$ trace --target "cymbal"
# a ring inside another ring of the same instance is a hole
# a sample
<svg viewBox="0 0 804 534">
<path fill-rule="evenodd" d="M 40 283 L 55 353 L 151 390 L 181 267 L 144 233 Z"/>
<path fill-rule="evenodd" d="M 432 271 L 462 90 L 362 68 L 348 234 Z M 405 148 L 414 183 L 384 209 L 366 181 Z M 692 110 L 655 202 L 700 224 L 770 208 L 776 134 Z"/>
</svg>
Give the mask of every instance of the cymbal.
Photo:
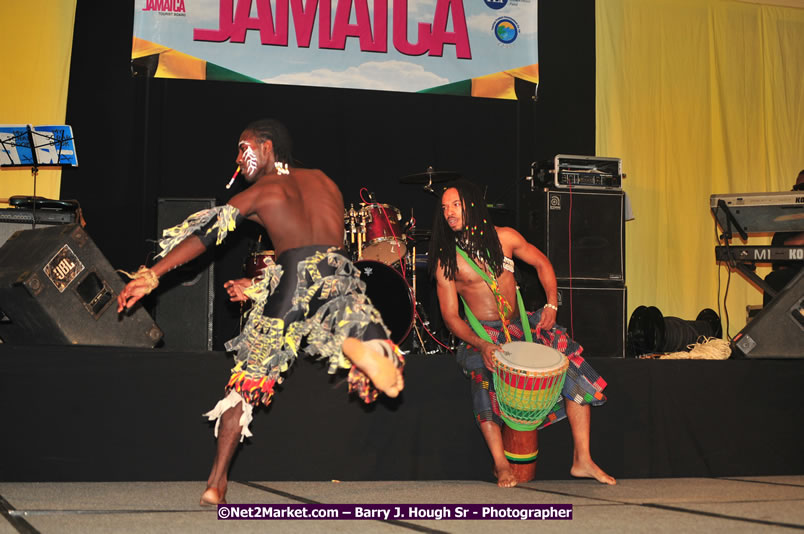
<svg viewBox="0 0 804 534">
<path fill-rule="evenodd" d="M 435 171 L 428 167 L 428 170 L 424 172 L 412 174 L 400 178 L 399 183 L 406 184 L 429 184 L 443 182 L 460 179 L 462 177 L 459 173 L 452 171 Z"/>
</svg>

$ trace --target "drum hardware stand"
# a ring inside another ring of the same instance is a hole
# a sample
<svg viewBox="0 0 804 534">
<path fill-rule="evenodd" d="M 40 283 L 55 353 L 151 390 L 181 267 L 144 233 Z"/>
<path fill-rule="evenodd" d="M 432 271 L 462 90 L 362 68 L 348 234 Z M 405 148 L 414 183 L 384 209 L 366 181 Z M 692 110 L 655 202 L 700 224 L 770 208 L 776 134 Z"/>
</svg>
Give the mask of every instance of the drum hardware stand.
<svg viewBox="0 0 804 534">
<path fill-rule="evenodd" d="M 242 333 L 243 331 L 245 322 L 249 312 L 252 306 L 252 302 L 249 298 L 248 300 L 239 302 L 239 332 Z M 244 266 L 244 272 L 245 270 L 245 264 Z"/>
<path fill-rule="evenodd" d="M 440 346 L 433 350 L 428 350 L 425 338 L 422 334 L 419 324 L 420 322 L 422 328 L 432 336 L 428 327 L 430 323 L 422 305 L 417 298 L 416 279 L 416 245 L 414 243 L 408 256 L 408 261 L 410 265 L 411 281 L 410 288 L 414 304 L 414 313 L 413 330 L 415 333 L 415 337 L 413 341 L 414 348 L 418 347 L 422 353 L 428 355 L 440 352 Z"/>
<path fill-rule="evenodd" d="M 418 319 L 424 329 L 427 330 L 429 323 L 423 308 L 417 297 L 416 280 L 416 246 L 414 242 L 411 251 L 411 256 L 410 267 L 412 283 L 411 286 L 414 303 L 414 321 L 413 328 L 419 343 L 420 348 L 424 354 L 431 354 L 438 351 L 428 351 L 416 321 Z"/>
<path fill-rule="evenodd" d="M 410 269 L 411 288 L 414 304 L 414 316 L 413 331 L 415 332 L 414 347 L 418 346 L 422 353 L 426 355 L 438 354 L 448 352 L 454 352 L 454 343 L 450 342 L 448 346 L 439 341 L 429 328 L 431 324 L 422 304 L 418 299 L 417 294 L 417 280 L 416 267 L 417 247 L 414 239 L 407 258 Z M 428 345 L 435 342 L 435 349 L 427 349 Z M 422 335 L 421 330 L 424 330 L 428 337 Z"/>
<path fill-rule="evenodd" d="M 240 309 L 239 328 L 239 332 L 242 333 L 243 331 L 245 319 L 247 312 L 247 310 L 245 310 L 245 304 L 244 302 L 240 302 Z"/>
<path fill-rule="evenodd" d="M 357 230 L 356 219 L 359 213 L 354 209 L 354 205 L 352 202 L 349 209 L 346 213 L 346 218 L 348 219 L 347 228 L 344 232 L 348 232 L 349 236 L 348 244 L 346 238 L 344 241 L 344 245 L 350 245 L 350 250 L 354 249 L 357 234 L 359 238 L 359 235 Z"/>
<path fill-rule="evenodd" d="M 410 267 L 412 278 L 412 290 L 413 294 L 414 302 L 418 303 L 417 296 L 416 298 L 417 293 L 416 282 L 416 246 L 414 242 L 411 254 L 412 258 L 410 263 Z"/>
<path fill-rule="evenodd" d="M 428 327 L 430 323 L 426 316 L 423 317 L 424 312 L 418 300 L 415 304 L 416 310 L 413 327 L 416 337 L 413 344 L 415 349 L 418 346 L 422 354 L 429 355 L 435 354 L 440 352 L 439 348 L 432 350 L 428 350 L 424 337 L 422 335 L 421 330 L 417 322 L 421 323 L 421 328 L 429 332 Z"/>
<path fill-rule="evenodd" d="M 366 232 L 366 222 L 365 217 L 360 217 L 359 230 L 357 236 L 357 259 L 359 262 L 362 258 L 362 252 L 363 244 Z"/>
<path fill-rule="evenodd" d="M 418 342 L 418 347 L 424 355 L 430 353 L 426 350 L 425 343 L 418 326 L 414 318 L 414 324 L 413 328 L 416 335 L 416 339 Z M 417 343 L 414 342 L 414 348 L 416 348 Z"/>
<path fill-rule="evenodd" d="M 430 322 L 422 304 L 417 299 L 415 302 L 415 313 L 413 329 L 416 334 L 414 341 L 414 347 L 418 346 L 422 354 L 429 355 L 454 352 L 455 348 L 454 337 L 450 333 L 450 340 L 449 344 L 445 344 L 438 340 L 434 334 L 429 330 Z M 431 349 L 427 349 L 428 343 L 436 343 L 435 348 Z M 425 331 L 430 338 L 423 336 L 421 330 Z M 416 323 L 420 323 L 421 327 Z"/>
</svg>

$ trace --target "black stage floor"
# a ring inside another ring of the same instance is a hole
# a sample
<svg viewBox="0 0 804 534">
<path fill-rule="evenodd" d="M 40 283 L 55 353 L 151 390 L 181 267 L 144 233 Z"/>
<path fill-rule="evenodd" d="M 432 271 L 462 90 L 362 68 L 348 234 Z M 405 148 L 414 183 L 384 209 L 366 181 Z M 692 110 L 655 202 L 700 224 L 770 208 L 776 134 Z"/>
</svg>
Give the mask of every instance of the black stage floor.
<svg viewBox="0 0 804 534">
<path fill-rule="evenodd" d="M 0 346 L 0 402 L 3 407 L 3 437 L 0 441 L 0 480 L 10 482 L 133 481 L 205 480 L 215 447 L 211 424 L 200 416 L 219 400 L 233 360 L 222 352 L 183 353 L 141 349 L 69 346 Z M 645 360 L 592 358 L 588 360 L 608 382 L 606 405 L 592 409 L 592 454 L 601 467 L 617 478 L 717 477 L 804 474 L 802 449 L 804 404 L 798 390 L 804 383 L 804 360 L 737 360 L 715 361 Z M 490 458 L 470 411 L 469 385 L 450 355 L 409 354 L 405 390 L 399 399 L 385 399 L 368 407 L 346 393 L 345 375 L 327 375 L 322 364 L 301 358 L 292 369 L 269 409 L 256 410 L 252 436 L 234 457 L 232 480 L 312 481 L 449 480 L 492 480 Z M 568 479 L 572 448 L 568 423 L 563 422 L 540 431 L 538 480 Z"/>
</svg>

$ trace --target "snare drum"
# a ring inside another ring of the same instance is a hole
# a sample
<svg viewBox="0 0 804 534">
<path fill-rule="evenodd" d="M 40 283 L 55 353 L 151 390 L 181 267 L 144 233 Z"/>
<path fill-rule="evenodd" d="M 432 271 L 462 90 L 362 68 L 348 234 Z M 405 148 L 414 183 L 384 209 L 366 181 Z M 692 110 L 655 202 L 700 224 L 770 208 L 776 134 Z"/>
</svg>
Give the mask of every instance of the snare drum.
<svg viewBox="0 0 804 534">
<path fill-rule="evenodd" d="M 549 413 L 561 394 L 569 361 L 562 353 L 548 346 L 527 342 L 517 341 L 501 345 L 503 352 L 495 352 L 495 372 L 493 377 L 496 394 L 502 417 L 508 426 L 516 430 L 531 430 L 537 428 Z"/>
<path fill-rule="evenodd" d="M 387 265 L 391 265 L 405 257 L 407 250 L 405 238 L 400 225 L 401 213 L 397 208 L 386 204 L 367 204 L 360 209 L 360 215 L 365 226 L 365 244 L 362 251 L 362 259 L 382 262 Z"/>
<path fill-rule="evenodd" d="M 406 338 L 412 328 L 414 315 L 414 301 L 408 284 L 398 272 L 389 266 L 377 261 L 364 260 L 355 262 L 355 266 L 361 271 L 360 277 L 366 284 L 366 294 L 380 313 L 385 324 L 391 330 L 391 340 L 398 345 Z"/>
</svg>

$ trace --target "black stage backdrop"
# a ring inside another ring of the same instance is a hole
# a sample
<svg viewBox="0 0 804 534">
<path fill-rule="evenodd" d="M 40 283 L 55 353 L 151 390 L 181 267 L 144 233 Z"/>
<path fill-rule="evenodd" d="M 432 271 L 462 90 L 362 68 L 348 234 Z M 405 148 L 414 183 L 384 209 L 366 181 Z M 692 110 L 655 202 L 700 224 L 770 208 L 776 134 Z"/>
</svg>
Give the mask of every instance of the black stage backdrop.
<svg viewBox="0 0 804 534">
<path fill-rule="evenodd" d="M 430 228 L 437 198 L 416 185 L 399 184 L 400 177 L 433 168 L 454 171 L 487 187 L 487 201 L 515 209 L 517 183 L 529 172 L 531 161 L 551 158 L 557 153 L 594 155 L 594 90 L 595 68 L 593 0 L 539 2 L 540 86 L 520 82 L 517 101 L 436 95 L 223 82 L 156 79 L 133 75 L 130 62 L 134 2 L 106 2 L 101 10 L 95 2 L 78 0 L 66 122 L 73 126 L 81 167 L 63 171 L 62 197 L 81 201 L 90 235 L 115 268 L 136 269 L 154 252 L 157 198 L 215 198 L 221 204 L 242 187 L 242 182 L 227 191 L 224 186 L 235 169 L 236 141 L 248 121 L 275 116 L 287 125 L 294 139 L 294 156 L 303 166 L 322 169 L 340 185 L 347 205 L 359 202 L 361 186 L 375 193 L 377 201 L 398 207 L 405 220 L 413 213 L 420 228 Z M 216 288 L 228 279 L 242 276 L 243 264 L 260 230 L 255 226 L 232 236 L 215 254 Z M 217 290 L 214 347 L 218 350 L 236 332 L 239 310 Z"/>
</svg>

